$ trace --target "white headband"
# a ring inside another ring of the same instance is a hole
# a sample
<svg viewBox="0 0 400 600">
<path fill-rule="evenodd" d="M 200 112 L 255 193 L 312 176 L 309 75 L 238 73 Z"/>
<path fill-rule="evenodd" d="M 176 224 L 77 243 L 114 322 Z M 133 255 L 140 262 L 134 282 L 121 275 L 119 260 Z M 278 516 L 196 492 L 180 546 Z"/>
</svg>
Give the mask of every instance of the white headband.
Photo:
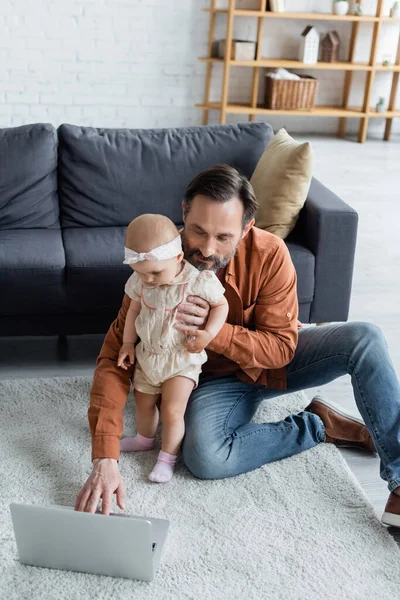
<svg viewBox="0 0 400 600">
<path fill-rule="evenodd" d="M 146 253 L 138 253 L 130 249 L 125 247 L 125 259 L 122 264 L 135 264 L 135 263 L 147 260 L 165 260 L 173 258 L 182 252 L 181 236 L 179 235 L 170 242 L 157 247 Z"/>
</svg>

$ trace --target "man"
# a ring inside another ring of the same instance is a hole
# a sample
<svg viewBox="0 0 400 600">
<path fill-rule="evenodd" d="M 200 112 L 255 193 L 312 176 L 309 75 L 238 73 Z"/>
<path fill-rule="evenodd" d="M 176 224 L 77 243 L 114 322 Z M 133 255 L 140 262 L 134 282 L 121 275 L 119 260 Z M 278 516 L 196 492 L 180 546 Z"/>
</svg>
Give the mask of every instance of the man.
<svg viewBox="0 0 400 600">
<path fill-rule="evenodd" d="M 306 450 L 322 442 L 351 445 L 378 452 L 381 459 L 380 476 L 386 480 L 391 493 L 386 508 L 391 524 L 400 524 L 400 386 L 389 356 L 385 339 L 378 328 L 367 323 L 346 323 L 322 327 L 302 328 L 297 319 L 296 273 L 286 246 L 278 237 L 253 227 L 257 204 L 250 182 L 232 167 L 221 165 L 207 170 L 197 176 L 188 187 L 183 204 L 184 226 L 182 238 L 186 258 L 198 269 L 213 269 L 225 287 L 229 308 L 227 322 L 207 349 L 209 360 L 204 366 L 198 388 L 192 393 L 185 416 L 186 430 L 182 451 L 185 464 L 196 477 L 207 479 L 231 477 Z M 125 491 L 123 480 L 118 468 L 119 442 L 123 428 L 123 410 L 129 390 L 132 372 L 117 368 L 117 362 L 129 299 L 125 296 L 117 318 L 110 327 L 97 361 L 88 413 L 92 436 L 93 470 L 77 498 L 75 509 L 94 513 L 101 498 L 103 514 L 108 514 L 111 508 L 112 494 L 116 493 L 118 505 L 124 509 Z M 260 403 L 265 399 L 325 384 L 347 373 L 351 375 L 356 403 L 366 425 L 362 424 L 316 399 L 303 411 L 277 423 L 254 424 L 251 420 Z M 192 334 L 206 322 L 209 307 L 201 298 L 188 298 L 178 311 L 176 327 Z"/>
</svg>

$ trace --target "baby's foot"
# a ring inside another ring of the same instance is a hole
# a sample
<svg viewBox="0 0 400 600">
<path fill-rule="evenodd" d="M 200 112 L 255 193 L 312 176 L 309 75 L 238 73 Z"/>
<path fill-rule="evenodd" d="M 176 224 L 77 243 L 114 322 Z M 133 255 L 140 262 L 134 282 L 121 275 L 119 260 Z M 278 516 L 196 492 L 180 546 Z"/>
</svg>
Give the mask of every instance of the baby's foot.
<svg viewBox="0 0 400 600">
<path fill-rule="evenodd" d="M 154 447 L 155 438 L 149 438 L 145 437 L 138 433 L 135 437 L 126 437 L 120 440 L 120 451 L 125 452 L 132 452 L 145 451 L 153 449 Z"/>
<path fill-rule="evenodd" d="M 156 464 L 153 469 L 149 476 L 149 479 L 154 482 L 164 483 L 169 481 L 172 477 L 174 470 L 176 462 L 177 456 L 166 453 L 161 450 L 158 456 Z"/>
</svg>

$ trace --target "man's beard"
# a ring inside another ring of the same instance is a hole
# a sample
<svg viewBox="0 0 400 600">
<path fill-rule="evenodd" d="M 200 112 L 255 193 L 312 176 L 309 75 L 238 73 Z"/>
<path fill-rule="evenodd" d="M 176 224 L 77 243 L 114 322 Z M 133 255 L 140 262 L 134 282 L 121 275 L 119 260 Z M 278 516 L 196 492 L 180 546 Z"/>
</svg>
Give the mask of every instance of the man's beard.
<svg viewBox="0 0 400 600">
<path fill-rule="evenodd" d="M 184 232 L 182 232 L 181 236 L 185 259 L 196 268 L 200 271 L 209 270 L 216 272 L 226 267 L 237 251 L 240 242 L 239 241 L 234 250 L 227 256 L 212 255 L 208 257 L 204 257 L 199 248 L 195 248 L 191 249 L 188 247 Z M 209 263 L 199 261 L 198 259 L 207 259 Z M 212 263 L 210 267 L 207 265 Z"/>
</svg>

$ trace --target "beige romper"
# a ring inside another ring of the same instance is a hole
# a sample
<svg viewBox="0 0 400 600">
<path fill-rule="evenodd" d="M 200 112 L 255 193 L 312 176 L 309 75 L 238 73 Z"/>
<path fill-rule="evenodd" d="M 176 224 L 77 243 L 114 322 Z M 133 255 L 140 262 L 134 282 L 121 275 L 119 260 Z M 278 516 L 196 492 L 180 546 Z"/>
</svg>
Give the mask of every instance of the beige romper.
<svg viewBox="0 0 400 600">
<path fill-rule="evenodd" d="M 187 352 L 183 346 L 186 338 L 184 334 L 173 327 L 175 320 L 178 305 L 189 296 L 197 295 L 214 304 L 220 301 L 225 291 L 222 285 L 214 273 L 210 271 L 199 271 L 187 261 L 183 261 L 184 267 L 170 285 L 148 287 L 143 285 L 137 273 L 133 273 L 125 285 L 125 292 L 133 300 L 141 303 L 141 309 L 136 321 L 136 330 L 140 341 L 136 348 L 136 363 L 133 383 L 136 390 L 153 395 L 161 393 L 161 386 L 166 380 L 179 375 L 192 379 L 197 387 L 202 364 L 206 363 L 207 355 L 205 351 L 195 354 Z"/>
</svg>

